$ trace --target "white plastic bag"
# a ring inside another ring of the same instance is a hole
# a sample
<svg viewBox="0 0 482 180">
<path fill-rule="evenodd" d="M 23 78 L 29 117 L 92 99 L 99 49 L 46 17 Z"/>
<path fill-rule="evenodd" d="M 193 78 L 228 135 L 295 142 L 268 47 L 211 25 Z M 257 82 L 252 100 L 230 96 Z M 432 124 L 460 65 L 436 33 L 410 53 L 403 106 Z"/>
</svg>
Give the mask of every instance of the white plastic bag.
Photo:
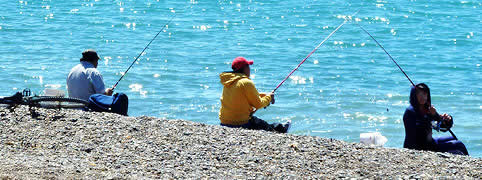
<svg viewBox="0 0 482 180">
<path fill-rule="evenodd" d="M 378 132 L 371 132 L 369 133 L 361 133 L 360 136 L 360 143 L 372 145 L 379 146 L 383 146 L 388 140 L 387 138 L 382 135 Z"/>
</svg>

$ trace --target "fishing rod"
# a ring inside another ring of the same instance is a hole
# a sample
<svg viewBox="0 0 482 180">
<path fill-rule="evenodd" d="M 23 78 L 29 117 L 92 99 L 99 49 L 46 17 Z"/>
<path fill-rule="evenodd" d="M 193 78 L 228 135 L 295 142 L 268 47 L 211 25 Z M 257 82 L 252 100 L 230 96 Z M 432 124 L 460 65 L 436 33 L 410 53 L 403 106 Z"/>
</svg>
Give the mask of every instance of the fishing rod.
<svg viewBox="0 0 482 180">
<path fill-rule="evenodd" d="M 346 18 L 345 19 L 334 31 L 333 31 L 320 43 L 299 63 L 298 66 L 291 71 L 277 86 L 271 93 L 273 93 L 289 78 L 304 62 L 322 45 L 337 31 L 347 22 L 348 22 L 348 18 L 351 18 L 351 16 Z M 354 16 L 361 10 L 357 10 L 352 16 Z"/>
<path fill-rule="evenodd" d="M 400 66 L 392 57 L 378 41 L 366 30 L 361 26 L 362 25 L 357 24 L 360 28 L 372 38 L 376 43 L 389 57 L 397 66 L 410 82 L 414 87 L 416 87 L 412 80 L 409 77 L 405 72 Z M 454 133 L 453 133 L 451 129 L 448 129 L 448 130 L 453 137 L 454 139 L 458 140 Z"/>
<path fill-rule="evenodd" d="M 296 68 L 295 68 L 281 81 L 271 93 L 273 94 L 297 69 L 313 54 L 316 50 L 320 47 L 336 32 L 347 22 L 348 22 L 348 18 L 352 18 L 351 17 L 356 15 L 360 10 L 357 10 L 354 14 L 348 17 L 346 17 L 344 21 L 334 30 L 320 43 L 299 63 Z M 252 116 L 257 110 L 256 110 L 252 112 L 251 115 Z"/>
<path fill-rule="evenodd" d="M 453 136 L 455 140 L 459 140 L 458 139 L 452 131 L 451 129 L 447 130 L 449 131 L 449 133 Z"/>
<path fill-rule="evenodd" d="M 152 39 L 142 51 L 135 59 L 132 63 L 119 79 L 115 84 L 112 89 L 113 90 L 115 89 L 118 84 L 123 78 L 131 68 L 134 64 L 140 57 L 149 46 L 156 38 L 167 26 L 174 18 L 176 15 L 175 13 L 170 19 L 163 27 Z"/>
<path fill-rule="evenodd" d="M 413 82 L 408 76 L 405 72 L 400 66 L 392 57 L 378 41 L 367 31 L 361 26 L 362 25 L 357 24 L 360 28 L 370 36 L 378 45 L 389 57 L 396 65 L 406 77 L 415 88 L 415 84 Z"/>
</svg>

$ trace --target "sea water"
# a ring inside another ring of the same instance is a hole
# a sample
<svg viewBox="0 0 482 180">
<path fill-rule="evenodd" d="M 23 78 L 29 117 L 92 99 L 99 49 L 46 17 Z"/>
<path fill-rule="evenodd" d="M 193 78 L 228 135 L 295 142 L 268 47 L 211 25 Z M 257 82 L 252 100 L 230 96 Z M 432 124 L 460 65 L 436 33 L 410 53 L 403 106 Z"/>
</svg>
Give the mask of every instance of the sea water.
<svg viewBox="0 0 482 180">
<path fill-rule="evenodd" d="M 482 89 L 481 66 L 482 62 L 481 31 L 481 2 L 476 0 L 406 1 L 399 0 L 353 1 L 334 0 L 330 1 L 303 0 L 267 1 L 221 1 L 103 0 L 61 1 L 39 0 L 9 0 L 2 2 L 0 16 L 0 96 L 8 96 L 27 87 L 39 95 L 46 88 L 66 90 L 66 77 L 72 67 L 79 63 L 82 51 L 89 48 L 97 50 L 101 58 L 98 69 L 102 73 L 107 86 L 112 86 L 152 38 L 169 20 L 173 19 L 144 53 L 116 88 L 116 92 L 125 92 L 129 97 L 129 116 L 143 115 L 187 120 L 215 125 L 219 124 L 218 115 L 222 86 L 219 81 L 219 73 L 230 70 L 230 62 L 239 55 L 255 61 L 252 67 L 252 78 L 260 92 L 270 92 L 314 47 L 347 18 L 351 19 L 315 52 L 276 92 L 276 104 L 256 112 L 257 116 L 270 122 L 283 122 L 289 119 L 293 122 L 290 134 L 335 138 L 351 142 L 358 142 L 360 133 L 379 132 L 389 140 L 384 146 L 402 148 L 404 139 L 403 113 L 409 102 L 410 83 L 388 57 L 356 24 L 363 26 L 386 48 L 415 83 L 425 82 L 431 87 L 433 104 L 440 113 L 450 113 L 456 121 L 452 131 L 464 142 L 472 156 L 482 157 Z M 434 136 L 449 135 L 435 132 Z M 350 16 L 359 9 L 358 15 Z"/>
</svg>

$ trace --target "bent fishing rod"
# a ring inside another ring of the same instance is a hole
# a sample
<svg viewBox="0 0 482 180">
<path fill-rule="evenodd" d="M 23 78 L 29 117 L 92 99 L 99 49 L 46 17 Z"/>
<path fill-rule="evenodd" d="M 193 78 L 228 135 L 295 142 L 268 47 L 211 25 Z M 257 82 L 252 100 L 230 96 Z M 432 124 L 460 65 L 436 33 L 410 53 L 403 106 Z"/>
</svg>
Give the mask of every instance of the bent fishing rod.
<svg viewBox="0 0 482 180">
<path fill-rule="evenodd" d="M 322 46 L 332 35 L 336 32 L 347 22 L 348 22 L 348 18 L 352 18 L 351 17 L 356 15 L 360 10 L 357 10 L 352 16 L 348 17 L 346 17 L 344 21 L 334 30 L 320 43 L 299 63 L 296 68 L 295 68 L 281 81 L 271 93 L 273 93 L 298 69 L 313 53 L 318 50 L 318 48 Z"/>
<path fill-rule="evenodd" d="M 401 67 L 394 59 L 376 39 L 366 30 L 361 26 L 362 25 L 357 24 L 360 28 L 372 38 L 376 43 L 388 56 L 396 65 L 405 76 L 410 82 L 415 88 L 415 84 L 413 82 Z M 453 137 L 457 140 L 459 140 L 458 139 L 452 131 L 453 130 L 449 129 L 448 130 Z"/>
<path fill-rule="evenodd" d="M 275 92 L 295 71 L 299 69 L 299 68 L 314 52 L 318 50 L 318 48 L 322 46 L 325 42 L 347 22 L 348 22 L 348 18 L 352 18 L 351 17 L 356 15 L 360 10 L 357 10 L 354 14 L 350 16 L 345 18 L 345 20 L 334 30 L 320 43 L 299 63 L 296 68 L 295 68 L 281 81 L 271 93 L 274 94 Z M 251 117 L 257 110 L 257 109 L 251 113 Z"/>
<path fill-rule="evenodd" d="M 142 51 L 135 59 L 132 63 L 123 74 L 115 84 L 112 88 L 112 90 L 114 90 L 118 84 L 123 78 L 131 68 L 134 64 L 136 62 L 137 62 L 140 57 L 145 51 L 149 46 L 157 37 L 168 25 L 174 18 L 176 15 L 175 13 L 170 19 L 162 28 L 152 39 Z"/>
</svg>

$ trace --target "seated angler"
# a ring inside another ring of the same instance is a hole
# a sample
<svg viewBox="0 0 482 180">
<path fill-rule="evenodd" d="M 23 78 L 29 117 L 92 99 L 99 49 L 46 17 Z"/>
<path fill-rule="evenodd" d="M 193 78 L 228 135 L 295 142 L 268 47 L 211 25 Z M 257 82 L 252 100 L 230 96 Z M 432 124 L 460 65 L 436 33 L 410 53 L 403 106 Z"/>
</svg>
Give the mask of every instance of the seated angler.
<svg viewBox="0 0 482 180">
<path fill-rule="evenodd" d="M 287 133 L 290 123 L 282 124 L 276 123 L 270 124 L 263 120 L 251 115 L 256 111 L 256 109 L 267 107 L 270 103 L 274 104 L 274 94 L 271 93 L 267 94 L 258 92 L 253 82 L 250 78 L 250 67 L 253 63 L 253 61 L 249 61 L 242 57 L 236 57 L 232 63 L 232 67 L 233 71 L 229 72 L 224 72 L 220 74 L 221 84 L 224 85 L 221 100 L 221 106 L 219 116 L 222 126 L 237 128 L 241 127 L 244 128 L 258 130 L 274 131 L 282 133 Z"/>
<path fill-rule="evenodd" d="M 438 131 L 440 130 L 444 132 L 448 131 L 453 125 L 453 117 L 447 114 L 439 115 L 436 110 L 431 104 L 431 100 L 430 91 L 427 85 L 421 82 L 411 89 L 410 98 L 410 105 L 405 112 L 403 118 L 405 129 L 405 134 L 404 148 L 441 152 L 448 152 L 453 154 L 468 155 L 468 151 L 463 143 L 452 136 L 447 136 L 436 138 L 432 138 L 432 128 Z"/>
<path fill-rule="evenodd" d="M 82 52 L 82 57 L 79 64 L 72 68 L 67 78 L 67 85 L 69 98 L 70 97 L 81 99 L 88 101 L 89 97 L 94 94 L 102 94 L 106 95 L 111 96 L 113 92 L 112 88 L 105 88 L 102 76 L 97 69 L 98 61 L 100 58 L 94 50 L 89 49 Z"/>
</svg>

